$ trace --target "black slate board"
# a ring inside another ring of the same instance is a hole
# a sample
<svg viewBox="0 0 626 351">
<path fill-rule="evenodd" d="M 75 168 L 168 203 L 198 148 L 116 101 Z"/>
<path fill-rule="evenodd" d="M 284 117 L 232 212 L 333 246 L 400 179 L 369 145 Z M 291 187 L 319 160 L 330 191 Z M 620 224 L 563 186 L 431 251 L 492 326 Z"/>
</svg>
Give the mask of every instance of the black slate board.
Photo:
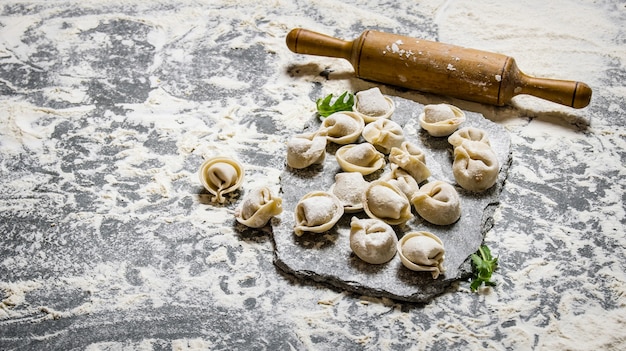
<svg viewBox="0 0 626 351">
<path fill-rule="evenodd" d="M 314 190 L 328 190 L 333 183 L 335 174 L 342 171 L 335 161 L 334 153 L 339 146 L 329 143 L 325 163 L 302 170 L 293 170 L 286 166 L 281 176 L 281 187 L 284 211 L 279 222 L 274 226 L 275 264 L 288 273 L 304 279 L 309 279 L 331 285 L 344 290 L 365 295 L 414 302 L 426 302 L 444 291 L 456 280 L 468 278 L 471 274 L 469 255 L 477 250 L 483 241 L 484 235 L 491 226 L 492 216 L 507 175 L 510 159 L 510 137 L 504 128 L 484 118 L 481 114 L 465 111 L 468 120 L 460 127 L 471 126 L 486 130 L 500 162 L 501 168 L 497 184 L 489 190 L 479 194 L 468 192 L 456 186 L 461 198 L 462 216 L 456 223 L 448 226 L 436 226 L 424 221 L 413 211 L 415 218 L 402 226 L 393 226 L 399 238 L 411 230 L 422 230 L 432 232 L 443 240 L 446 251 L 444 266 L 447 271 L 435 281 L 429 272 L 416 272 L 409 270 L 402 265 L 398 253 L 388 264 L 374 265 L 366 263 L 353 254 L 349 245 L 350 219 L 354 216 L 366 218 L 366 213 L 345 214 L 333 229 L 325 233 L 306 233 L 299 238 L 293 232 L 295 206 L 303 195 Z M 391 119 L 403 126 L 406 140 L 420 146 L 426 155 L 426 163 L 432 174 L 428 181 L 441 180 L 456 185 L 452 172 L 452 147 L 445 138 L 432 137 L 419 127 L 417 118 L 425 106 L 399 97 L 392 97 L 397 108 Z M 303 132 L 311 132 L 319 127 L 320 121 L 315 117 Z M 384 173 L 380 171 L 365 178 L 370 181 L 379 177 Z M 389 164 L 383 171 L 389 172 Z"/>
</svg>

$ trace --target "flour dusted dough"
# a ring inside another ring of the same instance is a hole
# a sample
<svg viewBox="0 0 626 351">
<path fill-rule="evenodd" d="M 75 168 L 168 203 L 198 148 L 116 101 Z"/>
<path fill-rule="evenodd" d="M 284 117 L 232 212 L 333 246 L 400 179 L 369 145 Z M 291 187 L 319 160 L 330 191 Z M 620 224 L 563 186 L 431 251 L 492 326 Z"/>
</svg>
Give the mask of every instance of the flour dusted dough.
<svg viewBox="0 0 626 351">
<path fill-rule="evenodd" d="M 349 111 L 344 112 L 337 112 L 332 114 L 324 119 L 320 127 L 320 128 L 326 135 L 327 140 L 334 143 L 342 145 L 353 143 L 357 141 L 361 134 L 365 125 L 363 118 L 359 114 Z"/>
<path fill-rule="evenodd" d="M 395 164 L 391 164 L 391 172 L 388 173 L 380 179 L 385 180 L 399 189 L 406 195 L 408 199 L 411 199 L 415 193 L 419 190 L 419 186 L 417 182 L 414 177 L 404 170 L 400 168 Z"/>
<path fill-rule="evenodd" d="M 377 151 L 373 145 L 369 143 L 362 143 L 360 144 L 352 144 L 343 146 L 336 151 L 336 159 L 340 167 L 346 172 L 358 172 L 365 176 L 385 167 L 386 162 L 383 154 Z"/>
<path fill-rule="evenodd" d="M 440 225 L 448 225 L 457 221 L 461 215 L 461 207 L 460 198 L 455 188 L 451 185 L 442 181 L 434 181 L 426 184 L 417 191 L 411 199 L 411 202 L 419 215 L 425 220 L 433 224 Z"/>
<path fill-rule="evenodd" d="M 407 268 L 414 271 L 420 271 L 431 272 L 433 279 L 437 279 L 441 273 L 446 272 L 443 265 L 445 257 L 445 251 L 443 243 L 440 238 L 430 232 L 420 231 L 406 233 L 398 242 L 398 253 L 403 264 Z"/>
<path fill-rule="evenodd" d="M 418 118 L 421 127 L 428 132 L 431 136 L 440 137 L 447 136 L 453 133 L 466 119 L 465 113 L 457 107 L 452 105 L 441 103 L 443 104 L 434 104 L 426 105 L 423 112 Z"/>
<path fill-rule="evenodd" d="M 448 141 L 454 148 L 454 159 L 452 168 L 455 179 L 460 186 L 468 191 L 480 192 L 490 188 L 496 183 L 500 167 L 498 159 L 490 144 L 487 132 L 481 129 L 472 127 L 467 127 L 458 130 L 448 137 Z"/>
<path fill-rule="evenodd" d="M 294 233 L 299 236 L 306 232 L 320 233 L 330 230 L 339 220 L 344 213 L 344 209 L 343 205 L 337 197 L 330 193 L 322 191 L 312 191 L 302 197 L 296 206 L 295 211 L 295 222 Z"/>
<path fill-rule="evenodd" d="M 366 125 L 363 129 L 362 134 L 364 139 L 376 147 L 376 149 L 387 155 L 393 147 L 399 147 L 404 140 L 404 134 L 401 126 L 397 123 L 388 119 L 380 119 Z"/>
<path fill-rule="evenodd" d="M 426 165 L 426 160 L 424 152 L 418 147 L 408 141 L 404 141 L 399 147 L 393 147 L 390 152 L 389 157 L 389 162 L 393 165 L 395 165 L 410 174 L 415 179 L 418 184 L 423 182 L 432 174 Z"/>
<path fill-rule="evenodd" d="M 455 179 L 460 186 L 465 189 L 470 191 L 479 192 L 490 188 L 496 183 L 499 170 L 499 162 L 495 153 L 489 145 L 483 142 L 467 140 L 463 142 L 460 146 L 454 148 L 454 159 L 452 168 Z"/>
<path fill-rule="evenodd" d="M 350 240 L 350 247 L 355 254 L 362 260 L 371 264 L 381 264 L 390 261 L 395 255 L 397 251 L 397 244 L 398 240 L 395 232 L 391 226 L 378 219 L 360 219 L 356 217 L 352 217 L 351 221 Z"/>
<path fill-rule="evenodd" d="M 221 203 L 225 202 L 224 194 L 232 192 L 239 189 L 243 181 L 244 175 L 244 168 L 239 162 L 231 158 L 225 157 L 214 157 L 204 161 L 199 170 L 199 177 L 202 184 L 208 192 L 215 196 L 210 201 Z"/>
<path fill-rule="evenodd" d="M 391 99 L 383 95 L 378 87 L 375 87 L 370 89 L 358 92 L 355 95 L 356 99 L 355 104 L 354 111 L 360 114 L 366 123 L 374 122 L 379 119 L 389 119 L 395 110 L 395 104 Z"/>
<path fill-rule="evenodd" d="M 448 137 L 448 141 L 453 147 L 457 147 L 461 145 L 465 141 L 478 141 L 490 145 L 490 144 L 487 132 L 482 129 L 477 128 L 473 127 L 466 127 L 458 130 Z"/>
<path fill-rule="evenodd" d="M 377 218 L 391 225 L 397 225 L 402 224 L 413 218 L 411 210 L 411 205 L 405 194 L 397 187 L 387 181 L 379 179 L 370 183 L 363 195 L 363 203 L 365 212 L 372 218 Z"/>
<path fill-rule="evenodd" d="M 314 164 L 321 164 L 325 160 L 327 139 L 324 133 L 307 133 L 293 136 L 287 143 L 287 164 L 294 169 L 302 169 L 310 166 Z"/>
<path fill-rule="evenodd" d="M 341 201 L 344 207 L 344 211 L 347 213 L 357 212 L 363 210 L 362 194 L 365 190 L 369 183 L 364 179 L 362 174 L 358 172 L 343 172 L 335 174 L 335 182 L 331 187 L 330 191 Z"/>
<path fill-rule="evenodd" d="M 260 228 L 266 225 L 272 217 L 282 213 L 282 198 L 273 195 L 271 191 L 268 187 L 262 187 L 253 190 L 245 196 L 242 203 L 235 211 L 235 217 L 238 222 L 252 228 Z"/>
</svg>

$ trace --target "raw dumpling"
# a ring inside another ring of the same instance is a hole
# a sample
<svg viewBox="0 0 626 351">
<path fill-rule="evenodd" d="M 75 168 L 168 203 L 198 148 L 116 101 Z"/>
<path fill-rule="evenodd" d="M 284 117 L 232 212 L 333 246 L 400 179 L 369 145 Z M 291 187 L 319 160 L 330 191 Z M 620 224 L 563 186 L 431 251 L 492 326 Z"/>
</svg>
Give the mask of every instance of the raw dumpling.
<svg viewBox="0 0 626 351">
<path fill-rule="evenodd" d="M 466 117 L 464 112 L 454 105 L 443 104 L 433 104 L 424 106 L 424 111 L 418 118 L 421 127 L 428 132 L 431 136 L 440 137 L 447 136 L 453 133 L 457 129 L 459 125 L 465 121 Z"/>
<path fill-rule="evenodd" d="M 232 192 L 239 189 L 243 181 L 244 171 L 243 166 L 238 162 L 233 159 L 225 157 L 215 157 L 206 160 L 201 166 L 199 170 L 199 177 L 202 184 L 211 194 L 215 195 L 210 201 L 221 203 L 225 202 L 224 194 Z"/>
<path fill-rule="evenodd" d="M 425 155 L 420 148 L 409 142 L 405 141 L 398 147 L 392 148 L 389 157 L 390 163 L 394 164 L 410 174 L 416 180 L 418 184 L 426 180 L 431 175 L 430 171 L 426 165 Z"/>
<path fill-rule="evenodd" d="M 354 112 L 346 111 L 348 112 L 337 112 L 332 114 L 324 119 L 319 129 L 325 131 L 327 140 L 334 143 L 342 145 L 353 143 L 357 141 L 363 130 L 365 124 L 362 117 L 358 114 Z"/>
<path fill-rule="evenodd" d="M 390 261 L 396 254 L 398 241 L 396 233 L 391 226 L 378 219 L 360 219 L 356 217 L 352 217 L 351 221 L 350 240 L 350 247 L 355 254 L 362 260 L 371 264 L 381 264 Z"/>
<path fill-rule="evenodd" d="M 365 190 L 369 183 L 364 179 L 362 174 L 358 172 L 343 172 L 335 174 L 335 182 L 331 187 L 331 191 L 342 203 L 344 207 L 344 211 L 347 213 L 357 212 L 363 210 L 362 194 Z"/>
<path fill-rule="evenodd" d="M 366 123 L 369 123 L 379 119 L 389 119 L 395 110 L 395 104 L 391 99 L 383 95 L 378 87 L 375 87 L 370 89 L 358 92 L 355 95 L 356 98 L 354 111 L 361 115 Z"/>
<path fill-rule="evenodd" d="M 402 224 L 413 218 L 410 202 L 404 193 L 397 187 L 384 180 L 377 180 L 370 183 L 363 195 L 363 203 L 365 212 L 372 218 L 377 218 L 391 225 L 397 225 Z"/>
<path fill-rule="evenodd" d="M 292 137 L 287 143 L 287 163 L 291 168 L 298 169 L 302 169 L 315 164 L 320 164 L 324 162 L 326 155 L 326 148 L 327 140 L 324 133 L 310 133 L 308 134 L 302 134 Z"/>
<path fill-rule="evenodd" d="M 496 183 L 499 171 L 499 162 L 495 153 L 489 145 L 483 142 L 477 141 L 466 140 L 459 146 L 454 148 L 454 159 L 452 167 L 453 174 L 456 181 L 461 187 L 469 191 L 480 192 L 492 187 Z"/>
<path fill-rule="evenodd" d="M 331 193 L 320 191 L 313 191 L 303 196 L 295 207 L 295 224 L 294 231 L 296 235 L 300 236 L 305 232 L 311 232 L 320 233 L 330 230 L 340 219 L 344 212 L 343 205 L 337 197 Z"/>
<path fill-rule="evenodd" d="M 449 136 L 448 141 L 454 148 L 454 159 L 452 168 L 455 179 L 460 186 L 466 190 L 480 192 L 492 187 L 496 182 L 500 166 L 497 156 L 491 147 L 487 133 L 484 130 L 472 127 L 466 127 L 459 130 Z"/>
<path fill-rule="evenodd" d="M 434 181 L 426 184 L 417 191 L 411 199 L 411 202 L 419 215 L 425 220 L 433 224 L 440 225 L 448 225 L 457 221 L 461 215 L 461 208 L 459 195 L 455 188 L 451 185 L 442 181 Z"/>
<path fill-rule="evenodd" d="M 454 147 L 460 146 L 466 140 L 483 142 L 489 145 L 489 141 L 487 133 L 483 130 L 478 128 L 472 127 L 467 127 L 460 129 L 448 137 L 448 142 Z"/>
<path fill-rule="evenodd" d="M 370 174 L 384 167 L 386 163 L 383 154 L 377 151 L 373 145 L 369 143 L 363 143 L 359 144 L 344 145 L 335 152 L 336 159 L 341 168 L 346 172 L 358 172 L 364 175 Z"/>
<path fill-rule="evenodd" d="M 392 170 L 381 179 L 386 181 L 395 186 L 399 189 L 406 195 L 408 199 L 411 199 L 415 193 L 419 190 L 419 186 L 415 178 L 405 171 L 396 165 L 392 164 L 391 166 Z"/>
<path fill-rule="evenodd" d="M 244 200 L 240 206 L 235 211 L 235 217 L 238 222 L 252 228 L 260 228 L 266 225 L 271 218 L 281 213 L 282 211 L 282 198 L 274 196 L 268 187 L 262 187 L 254 190 L 245 196 Z"/>
<path fill-rule="evenodd" d="M 380 151 L 387 155 L 390 152 L 391 148 L 400 146 L 404 140 L 404 134 L 401 126 L 396 122 L 386 119 L 379 119 L 365 126 L 362 132 L 363 138 L 374 146 Z"/>
<path fill-rule="evenodd" d="M 443 264 L 445 257 L 445 251 L 443 243 L 438 237 L 431 233 L 422 231 L 406 233 L 398 242 L 398 251 L 401 261 L 406 268 L 415 271 L 424 271 L 431 272 L 433 279 L 437 279 L 439 275 L 445 271 Z"/>
</svg>

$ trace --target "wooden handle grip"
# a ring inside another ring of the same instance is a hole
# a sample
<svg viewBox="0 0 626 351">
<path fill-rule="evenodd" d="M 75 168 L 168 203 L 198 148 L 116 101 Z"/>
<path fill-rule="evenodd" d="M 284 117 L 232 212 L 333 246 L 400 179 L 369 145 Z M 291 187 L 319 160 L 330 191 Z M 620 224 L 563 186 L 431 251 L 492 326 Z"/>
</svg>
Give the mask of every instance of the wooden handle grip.
<svg viewBox="0 0 626 351">
<path fill-rule="evenodd" d="M 590 102 L 592 94 L 591 88 L 585 83 L 573 81 L 542 78 L 522 75 L 520 79 L 522 84 L 518 91 L 513 92 L 515 95 L 522 94 L 528 94 L 563 105 L 575 108 L 582 108 L 587 106 Z"/>
<path fill-rule="evenodd" d="M 289 49 L 295 53 L 342 58 L 350 60 L 350 57 L 352 49 L 352 42 L 342 40 L 329 36 L 304 29 L 298 28 L 291 31 L 286 38 L 286 42 Z"/>
<path fill-rule="evenodd" d="M 297 27 L 286 36 L 286 42 L 289 49 L 296 53 L 342 58 L 348 60 L 354 68 L 357 77 L 373 81 L 426 92 L 450 96 L 472 101 L 500 106 L 510 103 L 513 96 L 520 94 L 528 94 L 564 105 L 579 108 L 587 106 L 591 98 L 591 90 L 589 86 L 580 82 L 531 77 L 518 70 L 514 58 L 504 55 L 431 41 L 374 31 L 366 31 L 353 41 L 346 41 Z"/>
</svg>

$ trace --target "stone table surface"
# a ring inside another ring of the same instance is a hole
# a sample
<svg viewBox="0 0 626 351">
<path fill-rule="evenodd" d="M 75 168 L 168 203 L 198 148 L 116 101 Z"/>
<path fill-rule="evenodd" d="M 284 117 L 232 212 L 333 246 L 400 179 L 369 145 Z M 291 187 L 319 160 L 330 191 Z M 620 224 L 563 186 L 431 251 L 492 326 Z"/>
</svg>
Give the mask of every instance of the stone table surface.
<svg viewBox="0 0 626 351">
<path fill-rule="evenodd" d="M 8 1 L 0 3 L 0 292 L 0 350 L 484 350 L 623 350 L 626 343 L 626 239 L 625 235 L 626 141 L 626 7 L 623 1 L 502 1 L 468 2 L 433 0 L 414 2 L 363 1 L 358 5 L 326 0 L 228 1 Z M 469 280 L 461 279 L 427 303 L 414 303 L 361 294 L 287 274 L 275 265 L 273 227 L 249 230 L 234 221 L 234 211 L 247 191 L 263 185 L 279 193 L 287 138 L 302 131 L 315 114 L 315 100 L 325 94 L 364 90 L 376 86 L 385 94 L 420 105 L 448 102 L 501 126 L 510 136 L 511 165 L 483 241 L 501 261 L 493 277 L 497 286 L 470 292 Z M 284 36 L 296 26 L 351 40 L 368 28 L 513 55 L 522 70 L 533 75 L 584 81 L 594 89 L 590 106 L 577 110 L 522 95 L 507 106 L 496 107 L 391 87 L 354 78 L 352 68 L 345 60 L 293 54 L 285 47 Z M 238 158 L 245 166 L 245 183 L 222 205 L 213 204 L 199 182 L 197 170 L 204 159 L 217 155 Z"/>
</svg>

